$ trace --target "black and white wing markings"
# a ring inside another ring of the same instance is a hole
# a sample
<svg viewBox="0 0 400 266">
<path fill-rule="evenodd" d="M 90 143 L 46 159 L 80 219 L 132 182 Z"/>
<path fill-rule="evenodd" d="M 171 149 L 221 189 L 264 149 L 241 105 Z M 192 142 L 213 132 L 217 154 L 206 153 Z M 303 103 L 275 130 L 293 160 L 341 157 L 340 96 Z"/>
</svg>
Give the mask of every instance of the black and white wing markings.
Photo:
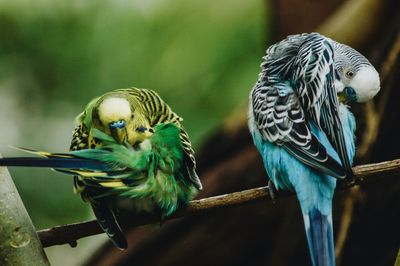
<svg viewBox="0 0 400 266">
<path fill-rule="evenodd" d="M 289 82 L 282 82 L 280 83 L 257 86 L 253 89 L 252 96 L 252 101 L 254 120 L 257 128 L 265 140 L 274 143 L 283 147 L 296 158 L 302 162 L 317 170 L 337 178 L 343 178 L 345 174 L 341 165 L 335 160 L 328 155 L 325 148 L 311 132 L 309 127 L 305 120 L 305 116 L 304 111 L 301 106 L 296 92 L 290 87 Z"/>
<path fill-rule="evenodd" d="M 299 48 L 298 54 L 293 63 L 294 71 L 291 82 L 299 96 L 299 99 L 302 107 L 312 120 L 324 131 L 332 145 L 337 152 L 347 173 L 351 175 L 352 171 L 351 164 L 347 154 L 346 144 L 344 138 L 343 130 L 338 111 L 339 104 L 334 83 L 334 51 L 330 40 L 316 33 L 311 33 L 304 41 Z"/>
<path fill-rule="evenodd" d="M 293 62 L 294 62 L 293 58 L 297 56 L 299 46 L 308 35 L 309 34 L 299 34 L 297 35 L 291 35 L 279 42 L 271 46 L 267 49 L 266 54 L 263 58 L 264 60 L 261 65 L 262 71 L 260 75 L 260 81 L 269 82 L 275 83 L 278 76 L 280 80 L 289 80 L 291 76 Z"/>
</svg>

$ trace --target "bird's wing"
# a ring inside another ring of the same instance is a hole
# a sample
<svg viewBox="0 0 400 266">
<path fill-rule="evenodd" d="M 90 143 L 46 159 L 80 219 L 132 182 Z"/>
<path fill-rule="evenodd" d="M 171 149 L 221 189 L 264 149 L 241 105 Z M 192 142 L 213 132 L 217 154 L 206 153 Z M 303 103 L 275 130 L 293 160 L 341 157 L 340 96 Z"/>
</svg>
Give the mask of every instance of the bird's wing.
<svg viewBox="0 0 400 266">
<path fill-rule="evenodd" d="M 282 146 L 297 159 L 317 170 L 338 178 L 344 178 L 345 174 L 341 165 L 328 154 L 325 148 L 311 131 L 309 125 L 306 121 L 304 112 L 298 98 L 297 93 L 293 90 L 288 82 L 282 82 L 268 85 L 257 84 L 254 88 L 251 95 L 251 101 L 255 125 L 265 140 Z"/>
<path fill-rule="evenodd" d="M 72 151 L 90 148 L 95 148 L 98 144 L 90 137 L 90 133 L 92 126 L 92 116 L 94 108 L 101 97 L 98 97 L 91 100 L 87 105 L 84 111 L 77 116 L 75 120 L 76 126 L 73 131 L 73 134 L 70 147 L 70 151 Z"/>
<path fill-rule="evenodd" d="M 89 148 L 89 132 L 84 123 L 80 123 L 74 128 L 73 132 L 72 141 L 71 139 L 70 149 L 71 151 Z"/>
<path fill-rule="evenodd" d="M 150 125 L 154 127 L 160 124 L 168 123 L 172 123 L 176 125 L 180 130 L 180 139 L 182 143 L 185 157 L 185 162 L 187 175 L 186 175 L 189 179 L 199 190 L 203 188 L 200 180 L 196 172 L 196 163 L 192 146 L 187 133 L 181 123 L 183 119 L 175 113 L 172 110 L 161 98 L 157 93 L 151 90 L 147 89 L 130 88 L 128 89 L 121 89 L 117 91 L 125 92 L 139 100 L 143 107 L 145 112 L 149 114 L 150 120 Z"/>
<path fill-rule="evenodd" d="M 121 228 L 116 219 L 113 211 L 110 207 L 107 200 L 99 199 L 91 204 L 95 215 L 100 226 L 103 230 L 109 237 L 115 246 L 123 250 L 128 247 L 127 241 L 121 229 Z"/>
<path fill-rule="evenodd" d="M 334 51 L 330 40 L 317 33 L 313 33 L 308 35 L 299 47 L 298 53 L 293 62 L 293 73 L 291 82 L 299 96 L 299 100 L 303 109 L 306 113 L 326 134 L 330 142 L 338 154 L 348 175 L 352 173 L 351 164 L 347 152 L 343 130 L 338 111 L 339 103 L 336 89 L 334 85 Z"/>
<path fill-rule="evenodd" d="M 76 120 L 76 127 L 74 128 L 71 142 L 70 147 L 70 151 L 75 151 L 83 149 L 86 149 L 90 147 L 89 142 L 89 137 L 90 133 L 88 128 L 85 123 L 86 114 L 86 110 L 77 116 Z M 82 179 L 79 175 L 74 175 L 74 183 L 73 181 L 74 191 L 77 193 L 81 193 L 82 197 L 85 198 L 84 193 L 86 185 L 85 184 Z"/>
</svg>

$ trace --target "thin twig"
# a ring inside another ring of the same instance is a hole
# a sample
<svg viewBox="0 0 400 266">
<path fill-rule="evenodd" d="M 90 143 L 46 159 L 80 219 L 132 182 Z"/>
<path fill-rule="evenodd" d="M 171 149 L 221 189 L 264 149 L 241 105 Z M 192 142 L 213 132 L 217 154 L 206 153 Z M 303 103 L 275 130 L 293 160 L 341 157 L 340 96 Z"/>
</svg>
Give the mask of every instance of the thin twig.
<svg viewBox="0 0 400 266">
<path fill-rule="evenodd" d="M 400 249 L 399 249 L 397 254 L 397 258 L 396 258 L 394 266 L 400 266 Z"/>
<path fill-rule="evenodd" d="M 338 232 L 335 245 L 335 250 L 336 264 L 339 265 L 341 264 L 341 257 L 342 253 L 347 237 L 351 222 L 352 222 L 354 205 L 362 198 L 362 193 L 359 186 L 350 189 L 350 193 L 347 196 L 344 201 L 344 208 L 342 212 L 341 222 L 340 226 L 340 230 Z"/>
<path fill-rule="evenodd" d="M 375 143 L 377 139 L 381 122 L 387 108 L 389 99 L 390 99 L 391 91 L 395 86 L 385 86 L 385 90 L 382 90 L 380 100 L 378 104 L 372 101 L 367 102 L 366 105 L 365 114 L 366 128 L 363 134 L 362 140 L 363 140 L 361 144 L 358 148 L 357 156 L 360 158 L 366 159 L 370 156 L 371 148 Z M 400 53 L 400 33 L 398 33 L 391 48 L 390 48 L 380 71 L 380 75 L 382 83 L 387 82 L 388 78 L 390 74 L 395 68 L 395 66 L 399 61 L 398 57 Z M 379 108 L 375 107 L 379 105 Z"/>
<path fill-rule="evenodd" d="M 171 219 L 198 214 L 217 209 L 238 205 L 259 200 L 271 200 L 267 186 L 242 191 L 191 201 L 188 207 L 178 211 L 166 219 Z M 70 244 L 75 247 L 77 239 L 89 236 L 103 233 L 96 220 L 79 223 L 71 224 L 38 231 L 39 237 L 42 243 L 43 247 L 47 247 L 55 245 Z M 400 159 L 396 160 L 379 163 L 363 165 L 354 167 L 353 170 L 356 178 L 356 182 L 350 184 L 348 183 L 340 185 L 340 189 L 345 189 L 360 184 L 367 180 L 371 180 L 378 177 L 384 177 L 400 175 Z M 120 222 L 124 228 L 149 224 L 160 222 L 159 216 L 151 215 L 135 215 L 134 220 L 131 215 L 128 217 L 121 217 Z M 284 192 L 275 194 L 275 198 L 280 198 L 292 194 Z"/>
<path fill-rule="evenodd" d="M 399 61 L 398 56 L 400 52 L 400 34 L 396 33 L 395 39 L 387 53 L 380 71 L 381 82 L 386 85 L 384 91 L 383 89 L 378 105 L 373 100 L 366 103 L 364 115 L 366 124 L 366 127 L 362 136 L 362 141 L 358 148 L 356 156 L 363 161 L 368 161 L 371 156 L 371 152 L 378 138 L 379 130 L 387 108 L 393 86 L 387 86 L 389 79 L 392 75 L 392 73 Z M 360 187 L 356 187 L 346 196 L 342 218 L 336 240 L 335 247 L 336 265 L 341 266 L 341 256 L 347 237 L 352 219 L 354 206 L 362 197 L 362 192 Z M 379 109 L 375 107 L 379 105 Z"/>
</svg>

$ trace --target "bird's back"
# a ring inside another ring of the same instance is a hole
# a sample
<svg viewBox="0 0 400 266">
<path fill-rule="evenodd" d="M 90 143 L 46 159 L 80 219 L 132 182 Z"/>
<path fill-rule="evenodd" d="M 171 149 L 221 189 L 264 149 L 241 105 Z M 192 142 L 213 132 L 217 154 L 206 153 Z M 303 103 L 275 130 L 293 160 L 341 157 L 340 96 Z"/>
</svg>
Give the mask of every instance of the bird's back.
<svg viewBox="0 0 400 266">
<path fill-rule="evenodd" d="M 303 42 L 309 34 L 304 32 L 303 34 L 291 35 L 279 42 L 272 45 L 267 49 L 266 54 L 263 58 L 263 63 L 261 64 L 262 72 L 260 73 L 260 77 L 259 82 L 278 82 L 274 79 L 279 79 L 279 81 L 289 80 L 290 78 L 289 72 L 290 72 L 293 62 L 293 61 L 299 50 L 299 48 Z"/>
</svg>

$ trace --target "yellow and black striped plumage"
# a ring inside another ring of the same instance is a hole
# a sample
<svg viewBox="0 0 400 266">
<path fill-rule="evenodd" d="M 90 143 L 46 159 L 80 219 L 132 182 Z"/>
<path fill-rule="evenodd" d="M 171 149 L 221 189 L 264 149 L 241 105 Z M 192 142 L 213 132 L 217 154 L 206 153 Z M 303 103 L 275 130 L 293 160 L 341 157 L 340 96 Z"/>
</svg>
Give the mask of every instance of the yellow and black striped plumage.
<svg viewBox="0 0 400 266">
<path fill-rule="evenodd" d="M 131 88 L 115 90 L 104 94 L 90 101 L 83 112 L 77 118 L 77 125 L 74 131 L 70 148 L 71 152 L 63 153 L 52 153 L 22 149 L 45 158 L 28 157 L 6 158 L 0 160 L 0 166 L 50 167 L 60 172 L 74 175 L 74 190 L 86 201 L 90 204 L 100 226 L 118 248 L 125 249 L 128 244 L 116 218 L 116 210 L 127 209 L 133 211 L 159 214 L 162 218 L 170 215 L 180 207 L 186 206 L 202 186 L 196 172 L 194 153 L 187 134 L 181 124 L 182 119 L 153 91 L 146 89 Z"/>
<path fill-rule="evenodd" d="M 98 111 L 97 109 L 103 100 L 110 97 L 119 97 L 127 99 L 131 104 L 131 108 L 144 114 L 145 122 L 152 128 L 162 123 L 174 123 L 180 130 L 180 139 L 184 148 L 187 176 L 199 190 L 202 188 L 200 181 L 196 173 L 196 164 L 193 150 L 187 133 L 184 129 L 181 123 L 183 119 L 174 112 L 171 109 L 161 98 L 157 93 L 152 90 L 131 87 L 127 89 L 117 89 L 107 93 L 91 101 L 86 108 L 77 118 L 77 125 L 74 130 L 70 148 L 71 151 L 90 148 L 95 148 L 102 144 L 98 142 L 91 135 L 91 128 L 97 128 L 104 131 L 100 126 Z M 83 183 L 79 181 L 77 176 L 74 183 L 75 190 L 80 193 L 85 200 L 90 200 L 90 196 L 83 193 L 84 189 Z M 128 142 L 132 145 L 144 139 L 134 138 Z"/>
<path fill-rule="evenodd" d="M 141 102 L 146 113 L 149 115 L 150 125 L 152 128 L 159 124 L 164 123 L 174 123 L 177 127 L 181 129 L 180 134 L 180 138 L 182 142 L 185 153 L 187 160 L 188 167 L 194 172 L 196 168 L 196 164 L 193 150 L 187 133 L 184 129 L 180 122 L 184 120 L 171 110 L 171 109 L 161 98 L 157 93 L 151 90 L 145 89 L 130 88 L 128 89 L 122 89 L 116 90 L 116 92 L 120 91 L 128 94 L 136 98 Z"/>
<path fill-rule="evenodd" d="M 70 150 L 72 151 L 102 147 L 102 142 L 93 136 L 94 128 L 112 136 L 120 143 L 126 143 L 135 148 L 152 136 L 157 125 L 171 123 L 175 125 L 179 130 L 180 141 L 183 149 L 183 164 L 181 171 L 184 182 L 189 185 L 181 190 L 189 194 L 185 197 L 190 200 L 194 188 L 201 189 L 202 185 L 196 173 L 196 164 L 193 150 L 187 134 L 181 124 L 182 118 L 175 114 L 171 109 L 160 97 L 157 93 L 148 89 L 131 88 L 114 90 L 92 100 L 77 118 L 77 125 L 74 130 Z M 74 187 L 76 192 L 80 194 L 85 201 L 90 202 L 101 227 L 109 236 L 117 247 L 126 248 L 126 241 L 115 219 L 111 200 L 101 196 L 111 191 L 126 188 L 125 180 L 119 180 L 115 178 L 111 180 L 98 179 L 94 177 L 78 175 L 74 177 Z M 138 210 L 144 210 L 153 205 L 151 198 L 134 200 Z M 165 191 L 159 193 L 170 194 L 172 198 L 176 199 L 178 191 L 165 186 Z M 118 123 L 123 123 L 123 126 L 119 127 Z M 111 124 L 117 125 L 116 127 L 110 127 Z M 161 185 L 160 190 L 164 189 Z"/>
</svg>

